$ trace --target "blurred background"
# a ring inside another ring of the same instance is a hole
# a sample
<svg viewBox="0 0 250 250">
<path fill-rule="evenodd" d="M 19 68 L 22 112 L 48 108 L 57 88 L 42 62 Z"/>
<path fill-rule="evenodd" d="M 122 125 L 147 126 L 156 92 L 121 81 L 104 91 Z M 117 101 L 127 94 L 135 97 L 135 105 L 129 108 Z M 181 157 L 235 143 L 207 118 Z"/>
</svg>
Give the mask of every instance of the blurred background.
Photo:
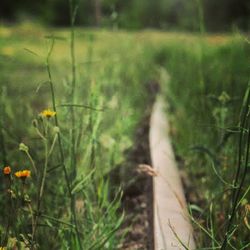
<svg viewBox="0 0 250 250">
<path fill-rule="evenodd" d="M 76 23 L 78 25 L 91 27 L 96 26 L 129 29 L 157 28 L 159 29 L 196 31 L 200 29 L 198 20 L 202 20 L 197 15 L 201 16 L 207 31 L 216 32 L 237 30 L 248 31 L 250 24 L 250 1 L 246 0 L 125 0 L 75 0 L 80 3 Z M 46 25 L 55 26 L 69 26 L 69 14 L 68 1 L 60 0 L 11 0 L 1 0 L 0 10 L 1 22 L 6 23 L 20 22 L 28 20 L 40 22 Z"/>
</svg>

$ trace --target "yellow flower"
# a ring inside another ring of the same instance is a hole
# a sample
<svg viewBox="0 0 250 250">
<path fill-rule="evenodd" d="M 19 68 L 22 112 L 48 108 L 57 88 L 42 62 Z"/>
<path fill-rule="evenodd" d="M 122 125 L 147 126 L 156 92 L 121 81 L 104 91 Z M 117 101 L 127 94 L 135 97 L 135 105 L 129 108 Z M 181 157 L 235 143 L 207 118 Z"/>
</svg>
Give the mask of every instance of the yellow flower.
<svg viewBox="0 0 250 250">
<path fill-rule="evenodd" d="M 47 109 L 43 110 L 40 114 L 42 116 L 48 118 L 50 118 L 56 115 L 56 112 L 49 109 Z"/>
<path fill-rule="evenodd" d="M 15 172 L 15 176 L 18 178 L 27 179 L 25 178 L 30 177 L 31 173 L 31 171 L 27 170 L 23 170 Z"/>
<path fill-rule="evenodd" d="M 10 166 L 5 166 L 7 167 L 4 167 L 3 171 L 4 175 L 10 175 L 11 171 L 11 170 Z M 0 249 L 1 250 L 1 247 Z"/>
<path fill-rule="evenodd" d="M 4 247 L 0 247 L 0 250 L 6 250 L 8 248 Z"/>
</svg>

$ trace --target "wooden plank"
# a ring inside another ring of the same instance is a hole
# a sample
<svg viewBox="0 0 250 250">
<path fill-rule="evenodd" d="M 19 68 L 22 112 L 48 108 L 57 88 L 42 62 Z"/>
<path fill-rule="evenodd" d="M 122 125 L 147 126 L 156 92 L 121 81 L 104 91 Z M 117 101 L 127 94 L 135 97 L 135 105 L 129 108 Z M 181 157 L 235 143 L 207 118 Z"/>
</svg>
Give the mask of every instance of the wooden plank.
<svg viewBox="0 0 250 250">
<path fill-rule="evenodd" d="M 150 124 L 150 146 L 152 165 L 157 174 L 157 176 L 153 178 L 154 211 L 154 244 L 155 250 L 164 250 L 195 249 L 195 244 L 193 239 L 192 230 L 187 211 L 185 198 L 182 185 L 177 168 L 173 151 L 168 134 L 169 127 L 164 106 L 164 102 L 162 98 L 158 97 L 152 112 Z"/>
</svg>

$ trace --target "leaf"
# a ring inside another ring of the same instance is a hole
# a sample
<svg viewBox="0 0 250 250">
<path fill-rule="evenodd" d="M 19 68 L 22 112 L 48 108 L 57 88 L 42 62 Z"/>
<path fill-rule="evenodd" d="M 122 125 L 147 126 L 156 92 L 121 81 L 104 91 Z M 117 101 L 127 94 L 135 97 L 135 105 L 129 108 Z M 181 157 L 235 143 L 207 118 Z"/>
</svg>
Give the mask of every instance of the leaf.
<svg viewBox="0 0 250 250">
<path fill-rule="evenodd" d="M 72 194 L 74 194 L 80 191 L 81 191 L 85 184 L 90 178 L 95 171 L 95 169 L 93 169 L 90 173 L 80 180 L 77 181 L 71 191 Z"/>
<path fill-rule="evenodd" d="M 196 211 L 202 213 L 203 213 L 203 209 L 198 206 L 194 204 L 190 204 L 189 207 L 192 211 Z"/>
<path fill-rule="evenodd" d="M 198 146 L 194 146 L 190 148 L 192 150 L 198 152 L 207 154 L 213 161 L 216 164 L 214 165 L 219 165 L 219 162 L 217 158 L 213 152 L 211 152 L 211 150 L 206 147 L 202 145 L 196 145 Z"/>
<path fill-rule="evenodd" d="M 30 53 L 36 56 L 40 57 L 40 55 L 39 55 L 35 52 L 27 48 L 25 48 L 23 49 Z"/>
<path fill-rule="evenodd" d="M 53 228 L 53 226 L 51 222 L 47 219 L 45 219 L 45 223 L 51 228 Z"/>
<path fill-rule="evenodd" d="M 45 82 L 40 82 L 37 87 L 35 92 L 36 92 L 37 94 L 42 86 L 43 85 L 49 83 L 49 81 L 43 81 Z"/>
</svg>

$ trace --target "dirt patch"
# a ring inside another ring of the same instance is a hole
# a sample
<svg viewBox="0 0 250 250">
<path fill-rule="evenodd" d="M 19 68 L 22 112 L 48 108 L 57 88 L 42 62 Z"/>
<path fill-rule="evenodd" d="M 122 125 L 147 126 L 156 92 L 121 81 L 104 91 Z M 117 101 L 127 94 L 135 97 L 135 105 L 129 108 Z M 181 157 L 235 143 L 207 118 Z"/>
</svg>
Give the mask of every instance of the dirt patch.
<svg viewBox="0 0 250 250">
<path fill-rule="evenodd" d="M 138 171 L 138 166 L 141 164 L 151 165 L 149 145 L 149 123 L 152 107 L 155 100 L 156 93 L 158 92 L 158 84 L 152 80 L 146 86 L 148 92 L 151 93 L 150 98 L 146 105 L 144 115 L 142 119 L 138 124 L 134 139 L 134 144 L 132 148 L 125 153 L 126 162 L 114 169 L 110 175 L 110 179 L 116 182 L 114 185 L 122 186 L 124 193 L 122 200 L 122 209 L 125 213 L 124 223 L 118 233 L 120 235 L 125 235 L 123 242 L 118 249 L 127 250 L 153 250 L 153 220 L 152 201 L 153 197 L 152 184 L 152 177 Z"/>
<path fill-rule="evenodd" d="M 151 163 L 150 157 L 148 136 L 149 128 L 149 116 L 150 112 L 148 109 L 147 113 L 140 126 L 137 131 L 135 138 L 135 144 L 133 149 L 129 152 L 128 156 L 128 160 L 133 168 L 131 174 L 132 172 L 132 177 L 135 181 L 129 186 L 125 188 L 123 200 L 123 208 L 125 211 L 125 221 L 123 226 L 123 230 L 127 230 L 124 242 L 120 249 L 127 250 L 133 250 L 137 249 L 144 250 L 149 250 L 153 249 L 153 225 L 152 221 L 153 216 L 152 207 L 152 198 L 153 194 L 152 189 L 152 177 L 143 174 L 138 172 L 138 165 L 143 163 L 150 165 Z"/>
</svg>

